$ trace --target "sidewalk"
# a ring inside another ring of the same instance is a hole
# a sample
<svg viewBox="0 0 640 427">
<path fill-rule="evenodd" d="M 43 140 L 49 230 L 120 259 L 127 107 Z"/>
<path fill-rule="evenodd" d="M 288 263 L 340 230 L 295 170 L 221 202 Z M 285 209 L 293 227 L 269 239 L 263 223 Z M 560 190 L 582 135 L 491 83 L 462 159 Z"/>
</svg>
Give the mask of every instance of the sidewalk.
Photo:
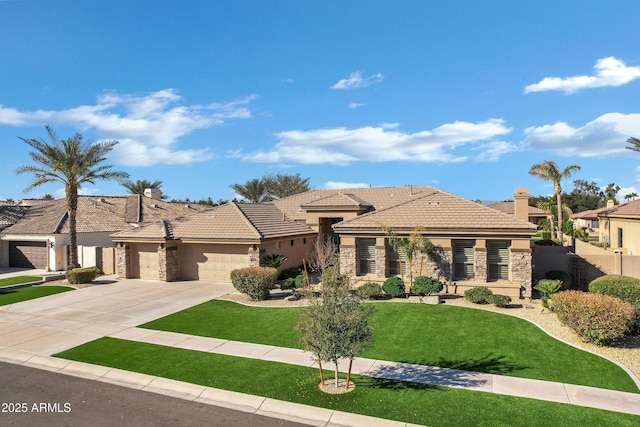
<svg viewBox="0 0 640 427">
<path fill-rule="evenodd" d="M 0 360 L 123 385 L 143 390 L 152 391 L 193 400 L 315 425 L 379 425 L 406 426 L 410 424 L 394 422 L 258 397 L 109 368 L 55 358 L 50 355 L 104 336 L 235 356 L 306 366 L 316 366 L 309 354 L 300 350 L 246 343 L 138 328 L 137 325 L 223 295 L 234 289 L 228 284 L 197 282 L 177 282 L 169 285 L 151 281 L 136 280 L 97 286 L 6 306 L 0 308 Z M 354 360 L 352 372 L 359 375 L 461 388 L 477 391 L 537 399 L 640 415 L 640 394 L 628 393 L 582 386 L 432 367 L 359 358 Z M 346 371 L 346 363 L 340 369 Z"/>
</svg>

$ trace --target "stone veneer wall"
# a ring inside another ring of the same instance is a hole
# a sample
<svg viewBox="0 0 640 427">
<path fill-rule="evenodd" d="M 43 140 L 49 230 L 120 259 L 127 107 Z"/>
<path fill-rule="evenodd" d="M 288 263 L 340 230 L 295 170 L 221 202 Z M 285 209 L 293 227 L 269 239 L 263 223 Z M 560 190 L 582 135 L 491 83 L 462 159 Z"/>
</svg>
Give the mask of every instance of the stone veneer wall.
<svg viewBox="0 0 640 427">
<path fill-rule="evenodd" d="M 123 279 L 130 278 L 130 246 L 126 244 L 122 243 L 118 243 L 116 250 L 116 273 L 118 277 Z"/>
<path fill-rule="evenodd" d="M 532 288 L 532 254 L 530 249 L 514 249 L 512 248 L 510 252 L 510 280 L 515 283 L 519 283 L 521 286 L 521 293 L 523 298 L 531 298 Z"/>
<path fill-rule="evenodd" d="M 487 273 L 488 264 L 487 263 L 487 249 L 482 247 L 476 247 L 474 251 L 474 281 L 482 283 L 486 283 L 488 278 Z"/>
<path fill-rule="evenodd" d="M 356 267 L 357 257 L 356 248 L 353 246 L 340 246 L 340 269 L 341 273 L 345 275 L 352 276 L 356 275 L 357 270 Z"/>
<path fill-rule="evenodd" d="M 172 247 L 167 247 L 163 244 L 158 245 L 158 256 L 159 280 L 166 281 L 173 281 L 177 279 L 179 275 L 178 252 L 178 248 L 174 246 Z"/>
<path fill-rule="evenodd" d="M 252 267 L 256 267 L 260 266 L 260 249 L 258 246 L 252 247 L 254 246 L 250 246 L 248 250 L 249 262 L 249 266 Z"/>
<path fill-rule="evenodd" d="M 441 252 L 430 257 L 426 255 L 423 255 L 422 260 L 422 275 L 435 278 L 444 283 L 452 281 L 452 265 L 453 253 L 451 248 L 443 248 Z M 420 273 L 420 258 L 417 258 L 414 263 L 414 277 L 417 277 Z"/>
<path fill-rule="evenodd" d="M 386 254 L 386 250 L 384 246 L 380 247 L 376 246 L 375 251 L 375 259 L 376 265 L 375 272 L 376 276 L 381 277 L 385 277 L 387 271 Z"/>
</svg>

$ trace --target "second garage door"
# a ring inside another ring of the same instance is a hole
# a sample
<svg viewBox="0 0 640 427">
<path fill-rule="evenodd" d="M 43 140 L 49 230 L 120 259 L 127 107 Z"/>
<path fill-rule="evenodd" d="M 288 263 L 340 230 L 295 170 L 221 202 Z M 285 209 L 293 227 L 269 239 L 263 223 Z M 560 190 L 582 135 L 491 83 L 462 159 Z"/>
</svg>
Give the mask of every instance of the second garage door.
<svg viewBox="0 0 640 427">
<path fill-rule="evenodd" d="M 16 241 L 12 242 L 9 242 L 9 266 L 19 268 L 34 268 L 43 269 L 47 268 L 47 251 L 46 242 L 28 241 Z"/>
<path fill-rule="evenodd" d="M 158 258 L 157 245 L 153 244 L 141 244 L 131 248 L 132 259 L 131 262 L 131 276 L 145 279 L 152 279 L 157 280 L 159 276 L 158 265 Z"/>
<path fill-rule="evenodd" d="M 186 244 L 181 246 L 179 255 L 180 261 L 180 278 L 192 280 L 230 281 L 230 274 L 233 269 L 249 267 L 249 257 L 247 253 L 247 246 L 243 245 L 220 245 Z"/>
</svg>

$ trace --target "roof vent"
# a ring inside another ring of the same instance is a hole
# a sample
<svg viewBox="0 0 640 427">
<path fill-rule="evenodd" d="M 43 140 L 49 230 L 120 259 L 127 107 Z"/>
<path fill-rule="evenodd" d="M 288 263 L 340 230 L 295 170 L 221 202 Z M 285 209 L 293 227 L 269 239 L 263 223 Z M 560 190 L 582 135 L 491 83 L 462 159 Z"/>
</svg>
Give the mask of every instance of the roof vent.
<svg viewBox="0 0 640 427">
<path fill-rule="evenodd" d="M 149 207 L 152 208 L 159 208 L 159 205 L 155 204 L 150 204 Z"/>
<path fill-rule="evenodd" d="M 107 201 L 102 197 L 98 198 L 95 200 L 99 203 L 104 203 Z"/>
</svg>

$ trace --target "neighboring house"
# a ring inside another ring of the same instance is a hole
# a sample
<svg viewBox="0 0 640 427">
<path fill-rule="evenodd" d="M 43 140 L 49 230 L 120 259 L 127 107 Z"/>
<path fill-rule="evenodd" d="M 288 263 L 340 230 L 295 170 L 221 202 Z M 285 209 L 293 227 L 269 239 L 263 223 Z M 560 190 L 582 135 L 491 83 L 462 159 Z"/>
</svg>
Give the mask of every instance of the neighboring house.
<svg viewBox="0 0 640 427">
<path fill-rule="evenodd" d="M 528 221 L 537 225 L 540 220 L 548 219 L 549 215 L 543 210 L 536 207 L 527 205 L 527 213 Z M 489 207 L 510 215 L 515 215 L 516 205 L 515 201 L 507 201 L 503 202 L 499 202 L 487 205 Z M 528 201 L 529 195 L 527 189 L 521 188 L 517 188 L 514 196 L 514 200 L 520 197 L 526 197 Z"/>
<path fill-rule="evenodd" d="M 69 233 L 68 215 L 65 198 L 29 204 L 25 206 L 0 206 L 0 267 L 39 268 L 49 270 L 63 270 L 67 268 Z M 137 195 L 128 196 L 79 196 L 77 216 L 77 243 L 79 247 L 84 246 L 98 248 L 115 246 L 109 236 L 114 232 L 126 230 L 161 219 L 188 215 L 202 210 L 202 206 L 196 205 L 191 206 L 170 203 Z M 92 266 L 99 263 L 100 254 L 94 250 Z"/>
<path fill-rule="evenodd" d="M 302 264 L 302 259 L 312 251 L 316 232 L 304 224 L 285 218 L 284 214 L 272 204 L 244 204 L 228 203 L 188 217 L 160 221 L 150 225 L 113 234 L 111 238 L 117 243 L 117 273 L 119 277 L 126 278 L 134 277 L 170 281 L 179 279 L 198 280 L 229 281 L 231 271 L 240 268 L 259 265 L 261 255 L 282 254 L 288 258 L 283 268 Z"/>
<path fill-rule="evenodd" d="M 609 210 L 615 206 L 613 200 L 607 200 L 607 206 L 602 208 L 584 211 L 574 214 L 571 219 L 574 221 L 574 229 L 578 229 L 586 227 L 588 234 L 592 234 L 599 235 L 599 231 L 600 223 L 599 214 L 605 212 Z"/>
<path fill-rule="evenodd" d="M 606 208 L 598 212 L 600 242 L 611 251 L 618 251 L 623 254 L 628 255 L 640 255 L 640 200 L 636 200 L 630 202 Z"/>
</svg>

